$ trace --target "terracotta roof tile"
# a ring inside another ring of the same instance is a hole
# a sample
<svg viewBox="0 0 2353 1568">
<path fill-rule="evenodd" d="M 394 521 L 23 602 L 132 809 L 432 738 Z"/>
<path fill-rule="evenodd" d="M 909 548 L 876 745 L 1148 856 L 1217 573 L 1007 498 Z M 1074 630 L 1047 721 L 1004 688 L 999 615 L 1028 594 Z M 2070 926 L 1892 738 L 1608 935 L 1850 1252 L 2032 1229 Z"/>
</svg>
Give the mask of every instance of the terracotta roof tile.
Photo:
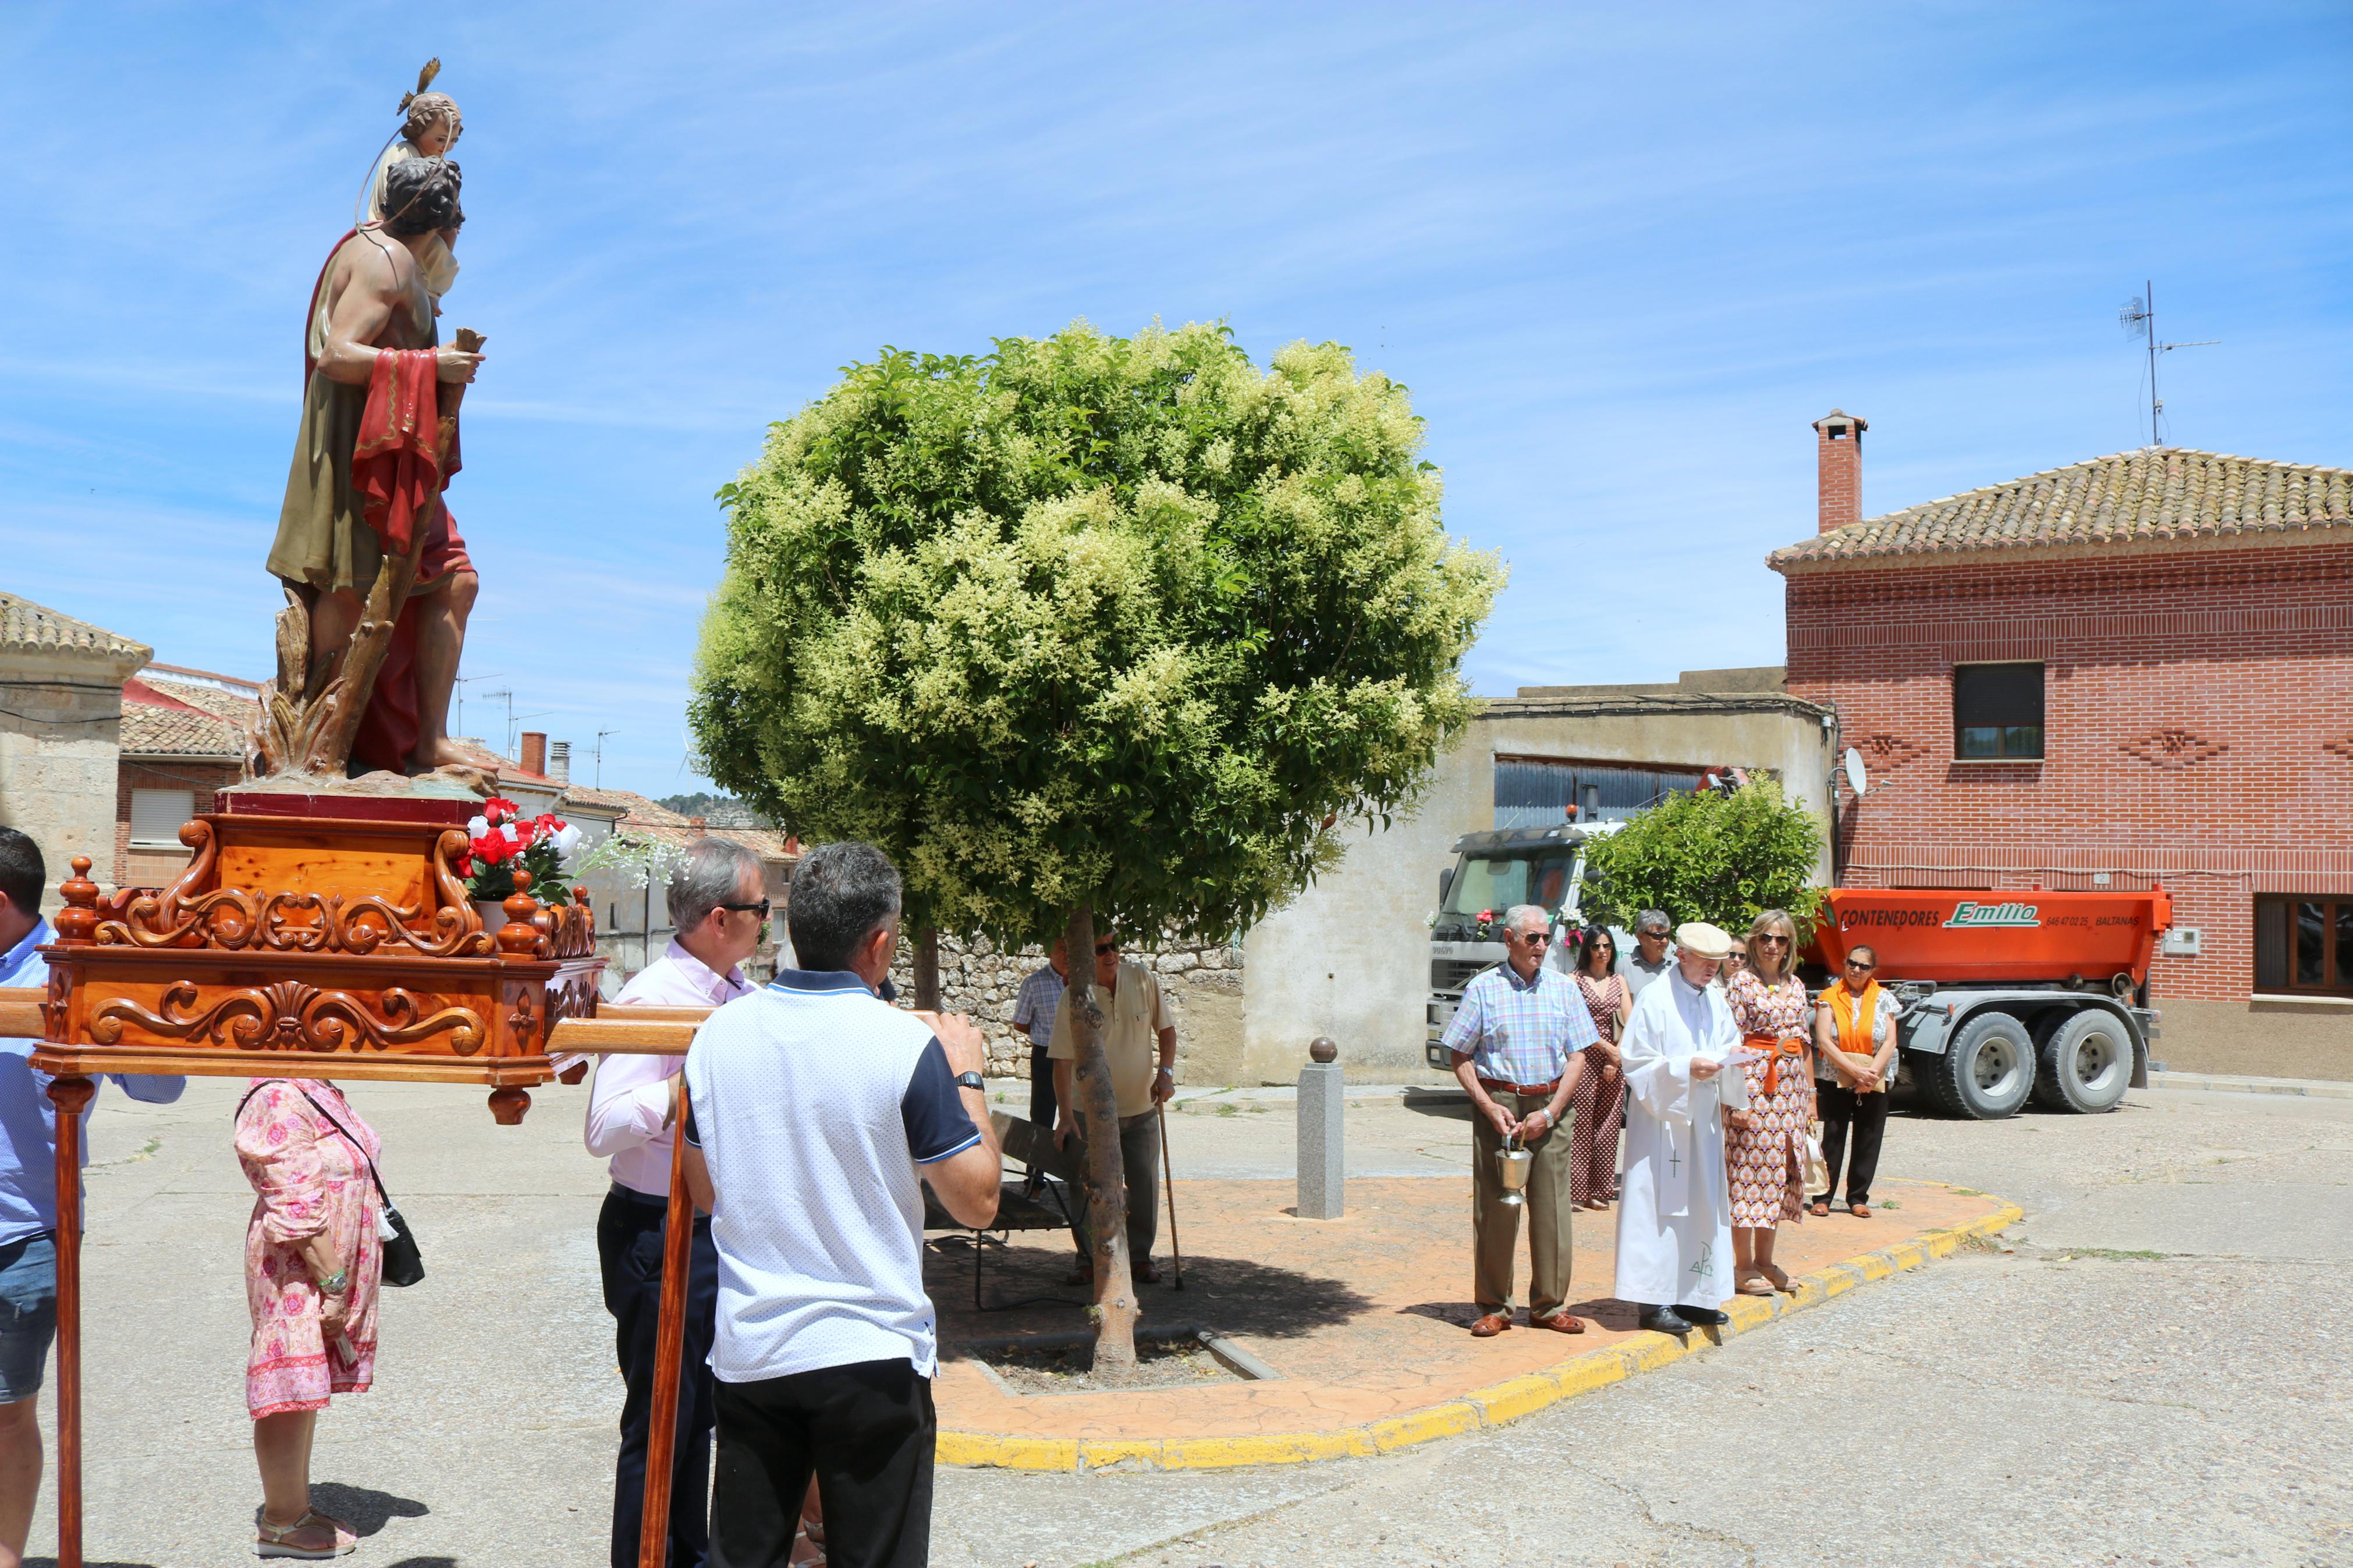
<svg viewBox="0 0 2353 1568">
<path fill-rule="evenodd" d="M 2116 549 L 2202 539 L 2263 538 L 2353 528 L 2353 470 L 2265 461 L 2179 448 L 2153 447 L 2101 458 L 1943 499 L 1845 526 L 1773 552 L 1767 563 L 1778 572 L 1843 561 L 2069 546 Z"/>
<path fill-rule="evenodd" d="M 0 593 L 0 647 L 78 648 L 108 655 L 145 658 L 152 650 L 132 640 L 11 594 Z"/>
<path fill-rule="evenodd" d="M 144 702 L 125 702 L 122 709 L 119 747 L 124 755 L 162 755 L 217 757 L 226 762 L 241 762 L 246 752 L 243 727 L 208 714 Z"/>
</svg>

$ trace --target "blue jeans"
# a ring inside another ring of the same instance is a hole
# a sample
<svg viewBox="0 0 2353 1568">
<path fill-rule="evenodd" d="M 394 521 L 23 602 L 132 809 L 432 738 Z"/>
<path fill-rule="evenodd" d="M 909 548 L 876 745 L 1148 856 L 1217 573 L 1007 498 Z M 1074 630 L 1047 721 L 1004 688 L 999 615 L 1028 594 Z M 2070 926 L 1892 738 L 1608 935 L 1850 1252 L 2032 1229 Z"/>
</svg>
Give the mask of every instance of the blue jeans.
<svg viewBox="0 0 2353 1568">
<path fill-rule="evenodd" d="M 54 1239 L 48 1233 L 37 1233 L 0 1245 L 0 1404 L 11 1404 L 35 1397 L 42 1387 L 46 1363 L 55 1334 L 57 1320 L 57 1264 Z"/>
</svg>

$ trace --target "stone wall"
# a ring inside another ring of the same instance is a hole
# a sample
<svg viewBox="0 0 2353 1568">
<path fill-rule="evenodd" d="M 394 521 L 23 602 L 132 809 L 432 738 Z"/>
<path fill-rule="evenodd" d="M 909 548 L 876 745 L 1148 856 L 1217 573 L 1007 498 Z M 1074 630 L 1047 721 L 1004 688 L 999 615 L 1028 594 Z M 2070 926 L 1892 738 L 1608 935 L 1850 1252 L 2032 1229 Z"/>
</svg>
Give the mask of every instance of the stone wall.
<svg viewBox="0 0 2353 1568">
<path fill-rule="evenodd" d="M 1124 956 L 1155 972 L 1177 1021 L 1178 1052 L 1176 1074 L 1179 1084 L 1222 1085 L 1240 1082 L 1242 959 L 1240 950 L 1220 944 L 1206 947 L 1171 942 L 1157 948 L 1128 951 Z M 968 945 L 943 936 L 940 961 L 943 1004 L 947 1010 L 972 1016 L 987 1039 L 990 1075 L 1027 1079 L 1030 1070 L 1030 1042 L 1011 1022 L 1018 991 L 1025 977 L 1046 963 L 1044 951 L 1034 947 L 1008 952 L 982 939 Z M 904 1005 L 913 993 L 913 938 L 903 942 L 892 977 Z"/>
<path fill-rule="evenodd" d="M 122 682 L 146 662 L 147 649 L 68 621 L 64 624 L 100 639 L 94 647 L 0 642 L 0 823 L 27 834 L 42 851 L 48 881 L 43 907 L 51 912 L 60 906 L 57 888 L 69 875 L 72 857 L 87 856 L 98 879 L 111 878 L 115 865 L 115 825 Z"/>
</svg>

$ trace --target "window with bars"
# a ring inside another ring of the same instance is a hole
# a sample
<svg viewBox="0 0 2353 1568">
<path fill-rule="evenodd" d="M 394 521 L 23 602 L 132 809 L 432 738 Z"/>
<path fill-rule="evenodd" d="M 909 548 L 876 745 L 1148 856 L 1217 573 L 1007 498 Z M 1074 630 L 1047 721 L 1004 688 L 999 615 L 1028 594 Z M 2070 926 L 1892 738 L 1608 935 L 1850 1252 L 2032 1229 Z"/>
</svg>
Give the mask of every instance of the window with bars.
<svg viewBox="0 0 2353 1568">
<path fill-rule="evenodd" d="M 1624 819 L 1630 817 L 1672 793 L 1689 792 L 1700 782 L 1701 771 L 1535 759 L 1497 757 L 1494 765 L 1494 826 L 1499 829 Z M 1567 808 L 1573 804 L 1580 808 L 1572 817 Z"/>
<path fill-rule="evenodd" d="M 195 815 L 194 791 L 189 789 L 134 789 L 132 794 L 130 847 L 179 849 L 182 846 L 178 836 L 180 828 Z"/>
<path fill-rule="evenodd" d="M 2039 662 L 2009 662 L 1955 666 L 1952 676 L 1956 758 L 1962 760 L 2040 760 L 2044 754 L 2044 666 Z"/>
<path fill-rule="evenodd" d="M 2298 993 L 2353 996 L 2353 897 L 2259 896 L 2255 902 L 2255 991 L 2266 993 Z"/>
</svg>

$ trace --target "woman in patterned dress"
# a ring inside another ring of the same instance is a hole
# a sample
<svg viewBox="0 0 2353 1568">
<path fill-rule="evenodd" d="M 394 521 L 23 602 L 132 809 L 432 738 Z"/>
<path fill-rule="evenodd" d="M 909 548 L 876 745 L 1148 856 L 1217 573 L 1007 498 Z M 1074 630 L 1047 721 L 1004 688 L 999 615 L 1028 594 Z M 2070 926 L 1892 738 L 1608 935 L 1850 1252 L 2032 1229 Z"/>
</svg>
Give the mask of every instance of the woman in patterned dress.
<svg viewBox="0 0 2353 1568">
<path fill-rule="evenodd" d="M 1744 1064 L 1751 1109 L 1731 1114 L 1727 1152 L 1731 1187 L 1735 1288 L 1741 1294 L 1765 1295 L 1789 1289 L 1788 1276 L 1772 1260 L 1778 1223 L 1799 1223 L 1802 1215 L 1803 1138 L 1813 1112 L 1810 1064 L 1808 1059 L 1811 1011 L 1803 984 L 1794 973 L 1795 922 L 1782 910 L 1767 910 L 1757 917 L 1749 932 L 1746 966 L 1730 976 L 1725 987 L 1734 1023 L 1758 1058 Z"/>
<path fill-rule="evenodd" d="M 1588 1210 L 1605 1211 L 1616 1192 L 1620 1118 L 1625 1089 L 1618 1050 L 1620 1035 L 1630 1011 L 1631 995 L 1623 977 L 1616 973 L 1616 942 L 1606 927 L 1595 925 L 1585 931 L 1574 978 L 1600 1039 L 1583 1052 L 1587 1065 L 1571 1093 L 1575 1110 L 1571 1153 L 1571 1203 Z"/>
<path fill-rule="evenodd" d="M 348 1553 L 357 1542 L 351 1526 L 311 1507 L 309 1463 L 317 1415 L 335 1394 L 365 1392 L 372 1384 L 382 1262 L 378 1228 L 381 1203 L 370 1166 L 379 1152 L 377 1138 L 331 1082 L 306 1079 L 257 1079 L 238 1109 L 235 1130 L 236 1152 L 257 1197 L 246 1243 L 246 1277 L 254 1331 L 248 1360 L 247 1394 L 264 1496 L 257 1554 L 264 1558 L 323 1559 Z"/>
</svg>

